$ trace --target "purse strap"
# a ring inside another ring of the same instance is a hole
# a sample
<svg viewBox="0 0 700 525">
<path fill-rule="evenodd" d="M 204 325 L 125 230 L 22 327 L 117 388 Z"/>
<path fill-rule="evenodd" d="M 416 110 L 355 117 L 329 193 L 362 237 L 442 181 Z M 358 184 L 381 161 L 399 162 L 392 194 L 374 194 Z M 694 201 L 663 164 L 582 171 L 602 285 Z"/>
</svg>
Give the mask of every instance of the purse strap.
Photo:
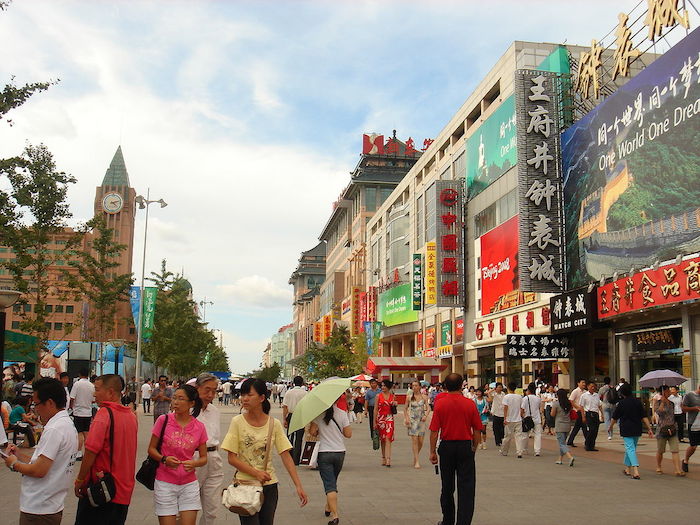
<svg viewBox="0 0 700 525">
<path fill-rule="evenodd" d="M 528 404 L 529 417 L 532 417 L 532 414 L 531 407 L 529 399 L 529 395 L 526 395 L 527 400 Z"/>
<path fill-rule="evenodd" d="M 266 471 L 270 460 L 271 442 L 272 435 L 274 427 L 274 419 L 269 415 L 268 431 L 265 450 L 265 460 L 263 469 Z"/>
<path fill-rule="evenodd" d="M 158 443 L 156 447 L 156 449 L 160 454 L 161 450 L 162 442 L 163 442 L 165 429 L 167 425 L 168 421 L 168 414 L 165 414 L 165 419 L 161 429 L 159 438 Z"/>
</svg>

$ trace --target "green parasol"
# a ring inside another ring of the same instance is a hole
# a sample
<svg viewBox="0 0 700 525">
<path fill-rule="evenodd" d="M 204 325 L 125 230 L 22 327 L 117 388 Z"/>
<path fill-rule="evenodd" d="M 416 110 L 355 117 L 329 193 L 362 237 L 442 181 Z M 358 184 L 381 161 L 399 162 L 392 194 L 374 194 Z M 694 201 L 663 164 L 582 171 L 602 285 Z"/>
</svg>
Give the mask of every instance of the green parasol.
<svg viewBox="0 0 700 525">
<path fill-rule="evenodd" d="M 336 402 L 341 395 L 350 387 L 351 382 L 350 378 L 335 378 L 328 379 L 320 383 L 304 396 L 297 404 L 295 408 L 289 425 L 288 432 L 290 433 L 303 428 Z"/>
</svg>

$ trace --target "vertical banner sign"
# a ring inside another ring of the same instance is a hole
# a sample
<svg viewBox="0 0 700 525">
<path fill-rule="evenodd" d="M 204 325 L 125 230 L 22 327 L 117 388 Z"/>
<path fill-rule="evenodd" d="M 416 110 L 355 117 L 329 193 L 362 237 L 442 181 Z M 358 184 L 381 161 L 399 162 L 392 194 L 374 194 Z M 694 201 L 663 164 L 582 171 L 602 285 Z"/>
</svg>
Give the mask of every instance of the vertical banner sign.
<svg viewBox="0 0 700 525">
<path fill-rule="evenodd" d="M 368 308 L 367 319 L 368 321 L 372 322 L 376 321 L 376 313 L 377 295 L 377 291 L 376 287 L 370 287 L 368 292 L 367 301 L 367 310 Z"/>
<path fill-rule="evenodd" d="M 313 341 L 319 343 L 323 342 L 322 341 L 322 323 L 319 319 L 319 321 L 315 322 L 313 328 Z"/>
<path fill-rule="evenodd" d="M 367 320 L 367 292 L 361 292 L 359 300 L 360 304 L 359 309 L 360 307 L 360 316 L 359 323 L 361 332 L 364 332 L 364 325 Z"/>
<path fill-rule="evenodd" d="M 412 267 L 413 271 L 412 275 L 413 291 L 413 310 L 420 311 L 422 308 L 422 254 L 413 254 L 412 262 Z"/>
<path fill-rule="evenodd" d="M 155 287 L 144 287 L 143 319 L 142 324 L 142 340 L 147 341 L 151 339 L 153 331 L 157 294 L 158 289 Z M 135 326 L 138 322 L 139 310 L 139 304 L 141 300 L 141 291 L 139 286 L 132 286 L 130 290 L 130 303 Z"/>
<path fill-rule="evenodd" d="M 373 346 L 373 328 L 371 322 L 365 321 L 363 324 L 364 333 L 365 333 L 366 346 L 367 354 L 372 356 Z"/>
<path fill-rule="evenodd" d="M 428 242 L 426 245 L 426 290 L 425 305 L 435 305 L 437 302 L 437 255 L 436 253 L 437 247 L 435 242 Z"/>
<path fill-rule="evenodd" d="M 323 343 L 325 344 L 331 335 L 332 329 L 332 314 L 328 314 L 323 317 Z"/>
<path fill-rule="evenodd" d="M 360 291 L 360 287 L 356 286 L 352 288 L 351 305 L 352 331 L 352 335 L 357 335 L 362 331 L 361 308 L 360 304 L 361 302 Z"/>
<path fill-rule="evenodd" d="M 463 252 L 462 223 L 462 181 L 444 180 L 435 181 L 436 189 L 436 229 L 438 241 L 437 246 L 437 273 L 438 277 L 437 306 L 442 307 L 458 307 L 464 305 Z"/>
<path fill-rule="evenodd" d="M 562 234 L 562 198 L 561 193 L 559 124 L 560 120 L 559 79 L 556 74 L 537 70 L 518 70 L 515 74 L 519 201 L 520 226 L 519 247 L 519 277 L 522 290 L 530 292 L 561 292 L 563 287 L 563 252 L 565 243 Z"/>
</svg>

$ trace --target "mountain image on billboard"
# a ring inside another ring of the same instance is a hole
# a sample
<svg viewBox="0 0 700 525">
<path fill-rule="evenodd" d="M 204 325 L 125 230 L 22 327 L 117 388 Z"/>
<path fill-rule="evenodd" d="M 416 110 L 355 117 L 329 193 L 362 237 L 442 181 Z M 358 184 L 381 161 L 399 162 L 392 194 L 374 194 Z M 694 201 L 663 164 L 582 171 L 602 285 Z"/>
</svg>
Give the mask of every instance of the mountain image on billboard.
<svg viewBox="0 0 700 525">
<path fill-rule="evenodd" d="M 618 272 L 623 273 L 650 266 L 657 260 L 673 259 L 676 255 L 700 251 L 700 87 L 698 72 L 700 68 L 700 30 L 695 30 L 562 134 L 562 171 L 565 201 L 567 271 L 568 287 L 573 288 Z"/>
</svg>

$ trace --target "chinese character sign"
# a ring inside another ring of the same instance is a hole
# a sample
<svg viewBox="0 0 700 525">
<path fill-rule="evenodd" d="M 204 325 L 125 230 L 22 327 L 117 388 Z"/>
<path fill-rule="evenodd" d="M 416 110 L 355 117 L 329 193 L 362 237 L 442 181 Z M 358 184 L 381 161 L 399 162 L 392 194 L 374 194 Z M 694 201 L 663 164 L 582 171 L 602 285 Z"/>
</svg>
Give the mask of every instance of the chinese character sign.
<svg viewBox="0 0 700 525">
<path fill-rule="evenodd" d="M 700 299 L 700 257 L 683 261 L 678 265 L 672 264 L 667 266 L 663 266 L 656 270 L 651 269 L 638 272 L 630 277 L 622 278 L 598 288 L 597 295 L 598 318 L 603 319 L 612 317 L 622 314 L 645 309 L 653 307 Z"/>
<path fill-rule="evenodd" d="M 595 313 L 593 293 L 589 293 L 584 287 L 580 289 L 572 290 L 560 295 L 554 296 L 550 299 L 551 329 L 553 334 L 570 332 L 584 330 L 591 328 L 596 315 Z"/>
<path fill-rule="evenodd" d="M 351 306 L 352 314 L 351 313 L 353 331 L 352 332 L 353 335 L 358 335 L 362 330 L 361 301 L 361 291 L 360 287 L 353 287 L 352 290 L 351 302 Z"/>
<path fill-rule="evenodd" d="M 433 305 L 437 303 L 437 246 L 435 242 L 428 242 L 426 245 L 426 279 L 425 286 L 426 290 L 425 301 L 425 305 Z"/>
<path fill-rule="evenodd" d="M 515 75 L 517 136 L 518 140 L 518 175 L 520 220 L 519 251 L 519 275 L 521 287 L 524 291 L 541 292 L 560 292 L 563 286 L 563 253 L 564 243 L 562 235 L 562 202 L 559 164 L 560 156 L 559 131 L 559 80 L 556 74 L 533 70 L 518 70 Z"/>
<path fill-rule="evenodd" d="M 464 246 L 462 234 L 462 185 L 459 181 L 439 180 L 435 182 L 436 208 L 437 256 L 436 260 L 437 278 L 437 306 L 452 307 L 464 305 L 464 280 L 463 276 Z"/>
<path fill-rule="evenodd" d="M 413 254 L 412 261 L 412 273 L 413 295 L 413 309 L 419 312 L 422 308 L 422 254 Z"/>
<path fill-rule="evenodd" d="M 573 357 L 573 353 L 568 344 L 568 339 L 546 335 L 509 334 L 506 338 L 506 347 L 505 351 L 508 358 L 515 359 L 556 359 Z"/>
</svg>

